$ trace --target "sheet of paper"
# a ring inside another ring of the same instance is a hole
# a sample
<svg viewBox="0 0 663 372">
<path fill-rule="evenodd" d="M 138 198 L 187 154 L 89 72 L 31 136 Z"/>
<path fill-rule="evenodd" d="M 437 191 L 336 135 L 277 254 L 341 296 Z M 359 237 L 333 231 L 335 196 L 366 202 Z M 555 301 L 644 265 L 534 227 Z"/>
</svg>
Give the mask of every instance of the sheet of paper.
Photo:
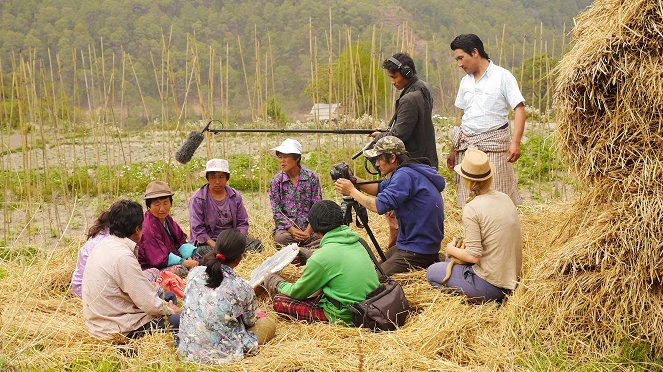
<svg viewBox="0 0 663 372">
<path fill-rule="evenodd" d="M 254 288 L 263 283 L 265 277 L 270 273 L 277 273 L 293 261 L 299 252 L 299 247 L 294 243 L 283 248 L 267 259 L 252 271 L 249 282 L 253 288 Z"/>
</svg>

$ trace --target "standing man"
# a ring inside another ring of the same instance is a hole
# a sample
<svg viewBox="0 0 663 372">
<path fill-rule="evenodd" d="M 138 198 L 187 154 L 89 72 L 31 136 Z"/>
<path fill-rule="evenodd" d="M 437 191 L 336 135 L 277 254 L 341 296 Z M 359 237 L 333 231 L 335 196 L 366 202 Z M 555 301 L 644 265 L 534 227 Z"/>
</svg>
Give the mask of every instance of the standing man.
<svg viewBox="0 0 663 372">
<path fill-rule="evenodd" d="M 413 60 L 407 53 L 397 53 L 383 62 L 382 66 L 386 71 L 396 89 L 401 91 L 400 95 L 395 104 L 395 113 L 390 121 L 388 130 L 384 132 L 374 132 L 369 136 L 379 139 L 386 136 L 395 136 L 403 141 L 408 152 L 413 159 L 423 157 L 427 159 L 432 167 L 437 171 L 438 161 L 435 140 L 435 133 L 432 121 L 432 112 L 433 100 L 429 89 L 426 83 L 418 78 Z"/>
<path fill-rule="evenodd" d="M 450 45 L 458 66 L 467 73 L 461 81 L 455 104 L 460 111 L 456 124 L 452 132 L 451 148 L 447 162 L 448 167 L 453 170 L 456 165 L 461 164 L 466 150 L 475 147 L 488 155 L 490 163 L 495 166 L 493 188 L 508 195 L 515 205 L 520 204 L 521 200 L 512 163 L 518 160 L 521 154 L 520 143 L 524 130 L 526 115 L 523 98 L 515 78 L 509 71 L 494 64 L 489 58 L 479 37 L 473 34 L 463 34 L 456 37 Z M 460 176 L 456 173 L 455 177 L 458 188 L 457 202 L 459 207 L 464 206 L 470 193 L 460 180 Z M 510 108 L 515 111 L 513 139 L 509 132 L 508 112 Z"/>
<path fill-rule="evenodd" d="M 394 136 L 398 138 L 405 144 L 405 148 L 412 158 L 425 158 L 432 167 L 437 171 L 438 165 L 438 159 L 435 140 L 435 132 L 432 122 L 432 112 L 433 100 L 429 89 L 426 83 L 418 78 L 413 60 L 407 53 L 397 53 L 385 60 L 382 65 L 390 78 L 394 87 L 401 92 L 395 104 L 395 113 L 390 121 L 388 130 L 384 132 L 375 132 L 369 135 L 377 140 L 386 136 Z M 398 235 L 398 226 L 394 212 L 384 214 L 389 226 L 390 235 L 388 246 L 394 246 Z"/>
<path fill-rule="evenodd" d="M 414 268 L 426 268 L 439 260 L 440 245 L 444 235 L 444 207 L 441 192 L 445 186 L 445 181 L 434 168 L 419 161 L 420 159 L 409 157 L 402 141 L 393 135 L 379 139 L 373 148 L 363 152 L 364 156 L 374 162 L 382 175 L 388 176 L 378 184 L 355 184 L 349 180 L 341 178 L 335 181 L 335 190 L 345 196 L 351 196 L 360 204 L 373 212 L 383 214 L 394 210 L 399 228 L 396 244 L 390 247 L 385 256 L 387 260 L 380 265 L 387 275 L 409 271 Z M 358 178 L 359 183 L 364 181 Z"/>
</svg>

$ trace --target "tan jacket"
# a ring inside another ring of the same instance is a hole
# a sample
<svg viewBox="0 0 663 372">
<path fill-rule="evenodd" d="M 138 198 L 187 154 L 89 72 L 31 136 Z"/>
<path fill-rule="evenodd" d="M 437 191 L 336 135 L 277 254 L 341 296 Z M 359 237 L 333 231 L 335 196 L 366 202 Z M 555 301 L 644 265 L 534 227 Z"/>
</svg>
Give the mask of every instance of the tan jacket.
<svg viewBox="0 0 663 372">
<path fill-rule="evenodd" d="M 462 216 L 467 253 L 480 258 L 480 262 L 473 266 L 475 273 L 480 277 L 497 287 L 505 289 L 515 289 L 521 273 L 522 261 L 522 246 L 521 227 L 516 208 L 508 195 L 498 191 L 492 190 L 485 194 L 478 195 L 464 207 Z"/>
<path fill-rule="evenodd" d="M 125 335 L 151 321 L 172 313 L 164 301 L 157 296 L 157 288 L 150 283 L 142 273 L 140 266 L 134 254 L 135 243 L 131 239 L 109 235 L 98 244 L 89 257 L 83 274 L 82 287 L 83 315 L 90 334 L 95 337 L 105 339 L 113 338 L 118 333 Z"/>
</svg>

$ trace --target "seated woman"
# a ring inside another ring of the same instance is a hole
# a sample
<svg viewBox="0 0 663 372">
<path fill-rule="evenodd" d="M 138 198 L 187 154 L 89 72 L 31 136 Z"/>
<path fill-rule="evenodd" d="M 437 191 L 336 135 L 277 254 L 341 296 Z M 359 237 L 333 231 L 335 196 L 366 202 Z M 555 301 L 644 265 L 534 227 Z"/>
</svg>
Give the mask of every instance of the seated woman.
<svg viewBox="0 0 663 372">
<path fill-rule="evenodd" d="M 247 236 L 249 227 L 248 216 L 241 194 L 233 188 L 227 185 L 230 178 L 229 165 L 226 159 L 210 159 L 201 175 L 207 179 L 207 183 L 195 192 L 189 203 L 189 216 L 191 237 L 190 241 L 201 250 L 201 256 L 206 251 L 210 251 L 216 244 L 215 240 L 219 233 L 228 229 L 235 228 Z M 262 251 L 262 241 L 247 237 L 247 251 Z"/>
<path fill-rule="evenodd" d="M 353 323 L 353 316 L 346 306 L 363 301 L 367 295 L 378 287 L 379 281 L 372 260 L 359 240 L 359 236 L 343 223 L 343 211 L 334 201 L 324 200 L 314 204 L 309 213 L 308 218 L 315 234 L 321 237 L 320 247 L 308 259 L 302 276 L 295 284 L 289 283 L 276 274 L 267 275 L 265 285 L 273 296 L 273 308 L 280 313 L 290 315 L 300 320 L 329 322 L 350 327 Z M 307 299 L 320 290 L 322 294 L 311 299 Z"/>
<path fill-rule="evenodd" d="M 185 277 L 189 269 L 198 265 L 195 247 L 187 242 L 187 236 L 170 215 L 173 193 L 166 182 L 155 181 L 148 184 L 144 197 L 147 209 L 144 215 L 143 233 L 137 247 L 137 257 L 142 269 L 156 268 L 162 271 L 170 271 L 183 278 Z"/>
<path fill-rule="evenodd" d="M 494 169 L 485 153 L 476 149 L 468 149 L 461 164 L 457 165 L 454 169 L 460 176 L 470 194 L 463 209 L 462 219 L 464 230 L 464 249 L 456 247 L 455 240 L 447 244 L 446 251 L 448 258 L 446 262 L 435 263 L 428 268 L 427 280 L 436 287 L 446 286 L 464 295 L 474 302 L 500 301 L 515 288 L 521 271 L 522 251 L 521 228 L 516 208 L 507 194 L 491 189 Z M 451 276 L 445 281 L 447 267 L 453 257 L 465 263 L 452 266 Z"/>
<path fill-rule="evenodd" d="M 82 297 L 82 284 L 83 274 L 87 260 L 91 252 L 94 250 L 98 243 L 109 235 L 109 230 L 110 222 L 108 216 L 108 210 L 104 210 L 97 218 L 94 224 L 88 230 L 86 243 L 80 248 L 77 266 L 72 276 L 71 283 L 71 290 L 74 295 L 78 297 Z"/>
<path fill-rule="evenodd" d="M 296 242 L 302 247 L 315 248 L 319 247 L 319 239 L 313 234 L 307 218 L 307 214 L 314 203 L 322 199 L 322 192 L 319 179 L 315 173 L 301 165 L 302 146 L 298 141 L 291 139 L 285 139 L 280 146 L 270 149 L 270 153 L 278 158 L 281 169 L 272 179 L 269 190 L 269 196 L 275 224 L 273 236 L 276 243 L 281 246 Z"/>
<path fill-rule="evenodd" d="M 225 229 L 217 236 L 215 249 L 203 258 L 202 265 L 191 270 L 187 278 L 187 283 L 179 327 L 179 354 L 185 360 L 199 363 L 214 364 L 227 363 L 244 358 L 244 353 L 253 354 L 257 353 L 258 345 L 262 345 L 274 336 L 276 324 L 274 320 L 267 318 L 265 313 L 257 310 L 256 294 L 250 284 L 232 270 L 241 262 L 245 252 L 246 240 L 244 234 L 237 229 Z"/>
</svg>

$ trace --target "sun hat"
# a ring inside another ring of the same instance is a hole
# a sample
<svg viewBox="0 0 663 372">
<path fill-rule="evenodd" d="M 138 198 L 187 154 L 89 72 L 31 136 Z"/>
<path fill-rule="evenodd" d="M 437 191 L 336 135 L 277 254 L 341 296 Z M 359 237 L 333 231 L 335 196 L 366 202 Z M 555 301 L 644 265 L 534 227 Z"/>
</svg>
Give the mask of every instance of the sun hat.
<svg viewBox="0 0 663 372">
<path fill-rule="evenodd" d="M 143 197 L 144 200 L 157 198 L 166 196 L 170 196 L 174 195 L 169 186 L 166 182 L 160 181 L 153 181 L 148 184 L 145 193 Z"/>
<path fill-rule="evenodd" d="M 207 161 L 206 165 L 206 169 L 200 172 L 201 177 L 206 177 L 207 172 L 222 172 L 230 174 L 228 161 L 224 159 L 220 159 L 214 158 L 216 159 L 211 159 Z"/>
<path fill-rule="evenodd" d="M 308 219 L 312 229 L 314 232 L 325 233 L 334 229 L 342 225 L 343 223 L 343 212 L 340 206 L 332 200 L 322 200 L 313 204 L 308 214 Z"/>
<path fill-rule="evenodd" d="M 372 148 L 363 152 L 364 156 L 367 158 L 374 158 L 382 154 L 391 154 L 398 155 L 407 153 L 404 143 L 398 137 L 392 136 L 386 136 L 379 139 Z"/>
<path fill-rule="evenodd" d="M 285 154 L 302 154 L 302 146 L 300 142 L 296 140 L 292 139 L 286 139 L 278 146 L 270 149 L 269 151 L 271 155 L 276 156 L 276 153 L 279 152 Z"/>
<path fill-rule="evenodd" d="M 482 150 L 471 148 L 466 150 L 462 162 L 454 167 L 454 171 L 462 177 L 471 181 L 483 181 L 493 176 L 494 166 L 489 162 L 488 157 Z"/>
</svg>

